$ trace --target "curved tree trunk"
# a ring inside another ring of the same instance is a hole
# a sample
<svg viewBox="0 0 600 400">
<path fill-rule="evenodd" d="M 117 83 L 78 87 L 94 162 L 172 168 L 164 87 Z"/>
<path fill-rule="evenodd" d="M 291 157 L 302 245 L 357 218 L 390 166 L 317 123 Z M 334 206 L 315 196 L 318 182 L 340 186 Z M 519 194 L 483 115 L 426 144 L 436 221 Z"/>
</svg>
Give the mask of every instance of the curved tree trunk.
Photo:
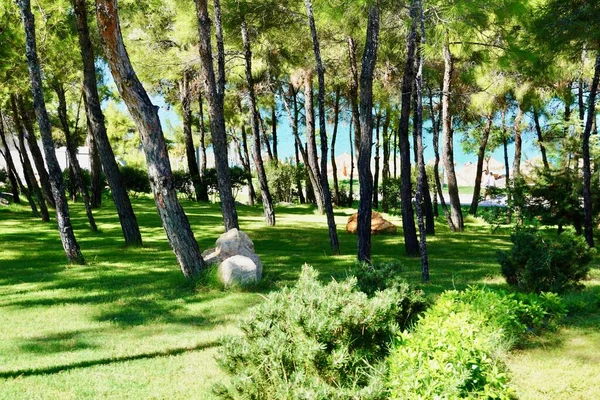
<svg viewBox="0 0 600 400">
<path fill-rule="evenodd" d="M 419 245 L 415 223 L 412 201 L 411 162 L 409 136 L 409 129 L 411 106 L 413 99 L 412 92 L 414 85 L 415 75 L 414 66 L 416 46 L 416 28 L 412 26 L 407 36 L 406 53 L 406 63 L 403 80 L 401 97 L 402 99 L 400 120 L 398 130 L 400 142 L 401 182 L 400 192 L 401 198 L 402 220 L 405 250 L 408 256 L 417 256 L 419 253 Z"/>
<path fill-rule="evenodd" d="M 66 145 L 70 166 L 70 171 L 72 171 L 76 186 L 81 194 L 89 223 L 92 231 L 97 232 L 97 228 L 91 208 L 89 194 L 83 177 L 83 173 L 77 157 L 78 151 L 75 139 L 71 134 L 68 119 L 66 102 L 63 84 L 55 82 L 53 86 L 59 100 L 58 111 L 59 118 L 66 141 Z"/>
<path fill-rule="evenodd" d="M 15 96 L 11 94 L 11 105 L 13 117 L 18 137 L 19 149 L 20 156 L 23 167 L 23 170 L 27 179 L 27 184 L 30 191 L 33 191 L 38 201 L 40 208 L 41 217 L 43 222 L 49 222 L 49 214 L 45 199 L 39 186 L 29 157 L 25 143 L 25 131 L 20 117 L 18 111 L 17 102 Z"/>
<path fill-rule="evenodd" d="M 265 219 L 269 226 L 274 226 L 276 222 L 272 197 L 269 189 L 261 153 L 261 144 L 259 124 L 259 117 L 256 102 L 253 76 L 252 75 L 252 56 L 246 23 L 243 22 L 241 28 L 244 50 L 246 78 L 250 111 L 250 119 L 252 127 L 254 144 L 253 149 L 253 156 L 259 182 L 260 186 Z"/>
<path fill-rule="evenodd" d="M 214 0 L 215 24 L 217 47 L 217 57 L 218 79 L 214 73 L 211 39 L 211 21 L 208 15 L 207 0 L 195 0 L 197 13 L 199 36 L 199 51 L 209 107 L 209 117 L 211 124 L 211 129 L 221 206 L 225 230 L 228 231 L 233 228 L 239 228 L 238 218 L 231 187 L 230 172 L 228 162 L 228 154 L 224 114 L 225 68 L 225 59 L 221 18 L 220 4 L 218 0 Z"/>
<path fill-rule="evenodd" d="M 196 201 L 201 201 L 202 184 L 198 166 L 192 132 L 192 120 L 193 118 L 191 104 L 192 100 L 190 71 L 184 71 L 182 79 L 179 83 L 179 94 L 182 107 L 183 133 L 185 145 L 188 169 L 194 189 Z"/>
<path fill-rule="evenodd" d="M 325 72 L 321 58 L 320 49 L 312 8 L 312 4 L 311 0 L 305 0 L 305 4 L 307 11 L 312 38 L 319 86 L 318 97 L 319 119 L 319 123 L 321 146 L 321 155 L 320 178 L 324 206 L 327 218 L 330 242 L 333 254 L 339 254 L 339 243 L 333 210 L 332 200 L 328 178 L 327 170 L 328 150 L 328 143 L 326 127 L 325 104 L 325 80 L 324 76 Z"/>
<path fill-rule="evenodd" d="M 339 125 L 340 103 L 340 89 L 337 85 L 335 94 L 334 113 L 333 130 L 332 134 L 331 151 L 331 161 L 333 177 L 334 185 L 334 195 L 333 199 L 335 204 L 340 207 L 340 198 L 339 185 L 337 173 L 337 166 L 335 156 L 335 148 L 337 136 Z"/>
<path fill-rule="evenodd" d="M 77 20 L 78 35 L 83 65 L 83 88 L 87 114 L 98 149 L 101 163 L 108 182 L 119 219 L 126 246 L 142 246 L 142 239 L 139 227 L 129 196 L 122 179 L 106 130 L 104 116 L 101 109 L 101 105 L 97 87 L 94 61 L 95 57 L 89 34 L 89 28 L 87 22 L 86 0 L 74 0 L 74 9 Z"/>
<path fill-rule="evenodd" d="M 447 34 L 447 32 L 443 49 L 444 61 L 444 72 L 442 102 L 442 122 L 444 138 L 443 143 L 443 160 L 447 178 L 450 204 L 452 219 L 454 226 L 457 231 L 464 231 L 464 224 L 456 176 L 454 165 L 453 140 L 453 131 L 449 107 L 450 99 L 451 83 L 453 67 L 453 62 L 452 55 L 449 48 Z"/>
<path fill-rule="evenodd" d="M 362 69 L 360 79 L 360 122 L 361 130 L 358 164 L 360 191 L 360 199 L 358 213 L 358 261 L 371 263 L 371 226 L 373 186 L 370 166 L 371 156 L 373 121 L 372 109 L 373 105 L 373 80 L 378 50 L 380 19 L 378 2 L 369 7 L 369 13 L 365 46 L 362 61 Z"/>
<path fill-rule="evenodd" d="M 41 134 L 52 192 L 56 207 L 56 215 L 62 243 L 68 260 L 73 263 L 84 264 L 85 262 L 74 234 L 70 219 L 68 205 L 64 190 L 64 185 L 60 168 L 54 149 L 50 122 L 47 112 L 43 95 L 41 73 L 37 54 L 34 17 L 31 12 L 29 0 L 19 0 L 18 5 L 20 9 L 25 32 L 26 44 L 26 53 L 36 116 Z"/>
<path fill-rule="evenodd" d="M 188 219 L 178 201 L 176 192 L 174 188 L 172 174 L 166 145 L 156 107 L 152 103 L 132 67 L 122 39 L 115 0 L 97 0 L 97 19 L 100 32 L 107 59 L 117 87 L 137 126 L 141 137 L 148 167 L 148 172 L 158 212 L 172 248 L 177 258 L 184 276 L 188 278 L 194 278 L 205 266 L 197 243 L 192 232 Z"/>
<path fill-rule="evenodd" d="M 473 196 L 469 212 L 472 215 L 476 215 L 481 192 L 481 183 L 483 170 L 483 166 L 487 144 L 492 125 L 493 118 L 493 114 L 489 113 L 487 117 L 487 121 L 483 133 L 478 151 L 478 155 L 476 171 L 476 176 L 474 189 Z"/>
</svg>

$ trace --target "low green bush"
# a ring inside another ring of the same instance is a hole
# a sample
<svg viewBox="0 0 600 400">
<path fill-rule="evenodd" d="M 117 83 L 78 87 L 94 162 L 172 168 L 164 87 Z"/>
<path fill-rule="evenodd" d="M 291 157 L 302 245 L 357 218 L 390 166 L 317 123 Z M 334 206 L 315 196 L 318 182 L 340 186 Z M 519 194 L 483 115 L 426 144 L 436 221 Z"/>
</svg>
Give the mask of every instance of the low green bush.
<svg viewBox="0 0 600 400">
<path fill-rule="evenodd" d="M 511 250 L 498 252 L 498 259 L 501 266 L 501 271 L 508 284 L 514 286 L 523 291 L 536 293 L 545 292 L 563 293 L 569 290 L 582 287 L 581 281 L 585 279 L 589 271 L 588 265 L 592 258 L 593 252 L 583 238 L 576 236 L 569 232 L 564 232 L 555 239 L 547 239 L 535 229 L 525 228 L 519 228 L 510 236 L 513 246 Z"/>
<path fill-rule="evenodd" d="M 445 292 L 431 308 L 423 314 L 413 331 L 403 333 L 389 359 L 389 379 L 390 397 L 398 399 L 429 399 L 482 398 L 507 399 L 514 398 L 514 393 L 510 386 L 506 367 L 502 355 L 534 329 L 542 327 L 550 321 L 555 321 L 563 315 L 565 311 L 560 298 L 555 294 L 526 295 L 495 292 L 488 289 L 470 288 L 463 292 L 453 291 Z"/>
<path fill-rule="evenodd" d="M 184 171 L 179 170 L 175 170 L 172 172 L 173 176 L 173 182 L 175 190 L 189 200 L 192 200 L 194 197 L 194 188 L 192 180 L 190 174 Z"/>
<path fill-rule="evenodd" d="M 120 166 L 120 171 L 123 183 L 127 191 L 135 195 L 142 193 L 151 193 L 151 188 L 150 183 L 147 172 L 143 169 L 130 166 Z"/>
<path fill-rule="evenodd" d="M 310 267 L 305 266 L 295 287 L 270 294 L 262 304 L 252 309 L 249 317 L 241 326 L 243 336 L 230 338 L 225 341 L 220 359 L 220 364 L 234 376 L 231 387 L 219 386 L 217 392 L 224 397 L 254 399 L 285 399 L 294 398 L 317 399 L 382 399 L 387 397 L 384 381 L 386 368 L 384 361 L 390 350 L 390 344 L 399 331 L 397 320 L 404 294 L 394 289 L 379 290 L 371 296 L 357 290 L 357 280 L 353 277 L 341 282 L 334 281 L 326 285 L 319 282 L 317 272 Z"/>
</svg>

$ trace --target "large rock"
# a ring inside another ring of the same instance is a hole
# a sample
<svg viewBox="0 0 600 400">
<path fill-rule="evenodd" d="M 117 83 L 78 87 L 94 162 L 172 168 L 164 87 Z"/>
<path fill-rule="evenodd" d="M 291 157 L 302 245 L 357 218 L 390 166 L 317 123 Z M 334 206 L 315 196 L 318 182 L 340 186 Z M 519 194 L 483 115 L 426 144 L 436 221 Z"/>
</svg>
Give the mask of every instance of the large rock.
<svg viewBox="0 0 600 400">
<path fill-rule="evenodd" d="M 382 217 L 380 213 L 373 210 L 371 220 L 371 234 L 375 235 L 380 234 L 395 234 L 397 231 L 397 227 L 393 224 Z M 349 217 L 346 227 L 346 231 L 352 234 L 357 234 L 358 216 L 358 212 Z"/>
<path fill-rule="evenodd" d="M 218 267 L 218 276 L 225 286 L 229 286 L 235 283 L 239 284 L 243 284 L 260 280 L 262 275 L 262 267 L 257 265 L 251 258 L 240 255 L 235 255 L 224 260 Z"/>
</svg>

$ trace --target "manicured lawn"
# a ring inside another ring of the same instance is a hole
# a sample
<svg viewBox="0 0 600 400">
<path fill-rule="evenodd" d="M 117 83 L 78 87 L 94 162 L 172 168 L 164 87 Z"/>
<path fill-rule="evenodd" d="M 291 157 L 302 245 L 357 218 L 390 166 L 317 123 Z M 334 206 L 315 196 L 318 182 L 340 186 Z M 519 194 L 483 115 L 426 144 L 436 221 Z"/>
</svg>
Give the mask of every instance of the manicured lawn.
<svg viewBox="0 0 600 400">
<path fill-rule="evenodd" d="M 262 209 L 238 206 L 241 228 L 250 235 L 264 264 L 266 287 L 262 293 L 237 291 L 226 292 L 194 286 L 185 280 L 179 270 L 151 200 L 140 197 L 134 205 L 142 230 L 145 248 L 125 249 L 113 206 L 107 201 L 103 208 L 95 212 L 101 233 L 92 233 L 86 226 L 85 214 L 80 204 L 72 205 L 74 226 L 88 265 L 72 266 L 66 264 L 58 234 L 52 224 L 45 225 L 31 218 L 25 207 L 0 207 L 0 399 L 38 398 L 50 399 L 145 398 L 211 398 L 211 384 L 227 379 L 215 361 L 220 336 L 237 333 L 236 325 L 249 307 L 260 302 L 263 293 L 294 282 L 304 262 L 311 264 L 321 271 L 323 279 L 343 279 L 354 264 L 357 237 L 345 233 L 344 228 L 350 209 L 336 210 L 342 255 L 333 257 L 330 253 L 325 218 L 304 205 L 277 208 L 277 227 L 271 228 L 263 224 Z M 596 383 L 600 380 L 600 304 L 595 304 L 586 315 L 568 319 L 563 330 L 545 335 L 530 346 L 511 355 L 508 361 L 518 393 L 524 398 L 600 398 Z M 504 288 L 496 260 L 495 251 L 509 247 L 508 227 L 493 231 L 480 220 L 469 218 L 467 233 L 451 234 L 441 220 L 437 227 L 437 235 L 429 240 L 431 284 L 421 285 L 419 260 L 404 257 L 402 235 L 373 237 L 373 261 L 400 261 L 404 266 L 399 273 L 431 295 L 477 283 Z M 219 206 L 183 202 L 202 250 L 212 247 L 222 230 Z M 587 292 L 576 298 L 591 304 L 599 299 L 600 275 L 597 258 Z M 400 225 L 398 217 L 390 217 L 392 221 Z"/>
</svg>

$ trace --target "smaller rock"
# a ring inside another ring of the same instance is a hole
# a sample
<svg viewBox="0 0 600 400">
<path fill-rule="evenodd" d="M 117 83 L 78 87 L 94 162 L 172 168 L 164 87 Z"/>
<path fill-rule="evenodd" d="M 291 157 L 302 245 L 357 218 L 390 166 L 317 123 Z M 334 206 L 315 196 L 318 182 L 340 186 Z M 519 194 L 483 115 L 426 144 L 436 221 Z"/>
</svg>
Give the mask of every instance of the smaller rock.
<svg viewBox="0 0 600 400">
<path fill-rule="evenodd" d="M 220 258 L 225 259 L 234 255 L 240 255 L 249 256 L 255 253 L 254 249 L 254 245 L 252 241 L 246 233 L 235 228 L 234 228 L 220 236 L 216 242 L 216 248 L 219 252 Z"/>
<path fill-rule="evenodd" d="M 259 267 L 251 258 L 240 255 L 235 255 L 224 260 L 218 267 L 218 277 L 225 286 L 229 286 L 235 283 L 245 284 L 244 283 L 259 281 L 262 275 L 262 265 Z"/>
<path fill-rule="evenodd" d="M 397 232 L 397 227 L 393 224 L 382 217 L 380 213 L 373 210 L 371 220 L 371 232 L 373 235 L 380 234 L 393 234 Z M 347 232 L 354 234 L 358 233 L 357 232 L 358 218 L 358 212 L 349 217 L 346 227 Z"/>
</svg>

